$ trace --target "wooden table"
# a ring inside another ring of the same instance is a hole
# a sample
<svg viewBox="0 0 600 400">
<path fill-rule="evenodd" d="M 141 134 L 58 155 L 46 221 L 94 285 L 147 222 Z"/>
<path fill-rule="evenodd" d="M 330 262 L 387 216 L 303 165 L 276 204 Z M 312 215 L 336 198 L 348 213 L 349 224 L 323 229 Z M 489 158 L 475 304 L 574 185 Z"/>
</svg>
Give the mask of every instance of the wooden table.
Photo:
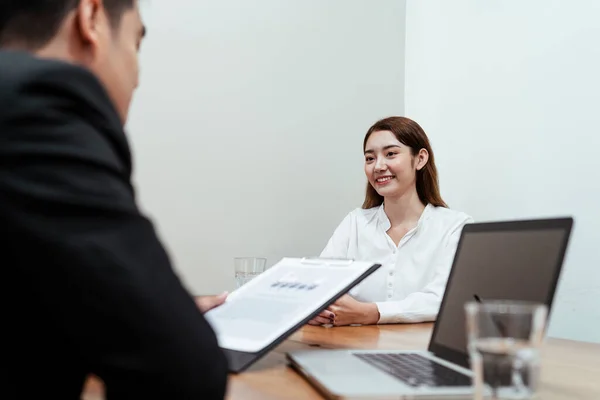
<svg viewBox="0 0 600 400">
<path fill-rule="evenodd" d="M 293 335 L 285 342 L 251 367 L 248 371 L 230 377 L 227 400 L 319 399 L 323 398 L 316 390 L 286 364 L 285 353 L 296 349 L 319 348 L 402 349 L 426 349 L 431 334 L 432 324 L 414 324 L 412 325 L 382 325 L 376 326 L 327 328 L 307 326 Z M 595 344 L 556 339 L 547 339 L 542 354 L 542 377 L 541 400 L 600 400 L 600 344 Z M 91 378 L 88 382 L 82 400 L 103 400 L 101 383 Z"/>
</svg>

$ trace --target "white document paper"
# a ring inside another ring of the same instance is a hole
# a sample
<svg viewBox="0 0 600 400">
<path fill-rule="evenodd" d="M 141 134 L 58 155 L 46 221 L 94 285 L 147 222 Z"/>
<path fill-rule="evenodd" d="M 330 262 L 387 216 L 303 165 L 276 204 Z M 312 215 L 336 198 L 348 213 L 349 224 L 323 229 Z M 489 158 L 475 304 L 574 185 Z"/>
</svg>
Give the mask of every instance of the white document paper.
<svg viewBox="0 0 600 400">
<path fill-rule="evenodd" d="M 350 260 L 284 258 L 280 262 L 232 293 L 224 304 L 206 313 L 205 317 L 214 329 L 221 347 L 246 352 L 256 352 L 266 347 L 351 284 L 371 268 L 376 263 Z"/>
</svg>

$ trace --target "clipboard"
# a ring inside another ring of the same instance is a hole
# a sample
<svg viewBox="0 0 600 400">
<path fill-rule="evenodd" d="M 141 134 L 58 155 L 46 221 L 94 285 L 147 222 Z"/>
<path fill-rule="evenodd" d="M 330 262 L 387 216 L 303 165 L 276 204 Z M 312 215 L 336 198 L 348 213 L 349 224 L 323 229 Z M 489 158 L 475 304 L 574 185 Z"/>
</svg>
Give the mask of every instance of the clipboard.
<svg viewBox="0 0 600 400">
<path fill-rule="evenodd" d="M 284 258 L 278 263 L 229 295 L 227 301 L 222 305 L 206 313 L 205 317 L 214 329 L 220 346 L 228 360 L 229 372 L 234 373 L 241 373 L 282 342 L 355 286 L 382 266 L 378 263 L 345 259 L 323 258 L 308 258 Z M 265 323 L 258 321 L 272 316 L 259 314 L 261 310 L 251 309 L 258 304 L 264 304 L 264 313 L 274 309 L 281 320 L 270 323 Z M 259 337 L 246 340 L 245 335 Z M 289 319 L 286 313 L 286 306 L 289 310 Z"/>
</svg>

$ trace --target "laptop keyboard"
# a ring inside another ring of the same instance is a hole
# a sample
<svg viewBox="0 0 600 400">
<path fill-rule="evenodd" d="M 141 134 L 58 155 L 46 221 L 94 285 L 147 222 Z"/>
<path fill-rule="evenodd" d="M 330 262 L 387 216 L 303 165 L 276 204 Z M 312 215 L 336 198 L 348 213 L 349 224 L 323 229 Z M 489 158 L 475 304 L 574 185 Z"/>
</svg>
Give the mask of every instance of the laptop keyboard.
<svg viewBox="0 0 600 400">
<path fill-rule="evenodd" d="M 436 387 L 447 386 L 471 386 L 471 378 L 465 375 L 418 354 L 401 354 L 393 353 L 389 354 L 379 353 L 356 353 L 353 355 L 401 380 L 405 383 L 412 386 L 432 386 Z"/>
</svg>

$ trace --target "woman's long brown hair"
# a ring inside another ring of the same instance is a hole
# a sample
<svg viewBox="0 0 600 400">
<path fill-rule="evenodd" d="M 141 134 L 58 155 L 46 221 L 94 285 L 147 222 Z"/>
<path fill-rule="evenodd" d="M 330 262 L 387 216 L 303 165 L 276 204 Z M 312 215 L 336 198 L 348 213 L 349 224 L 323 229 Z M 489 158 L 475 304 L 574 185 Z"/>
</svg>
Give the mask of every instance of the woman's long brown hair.
<svg viewBox="0 0 600 400">
<path fill-rule="evenodd" d="M 411 149 L 411 152 L 414 157 L 421 149 L 426 149 L 429 154 L 429 158 L 427 163 L 423 169 L 416 171 L 416 187 L 419 198 L 424 205 L 431 204 L 435 206 L 447 207 L 440 194 L 437 169 L 435 163 L 434 155 L 428 138 L 421 126 L 409 118 L 395 116 L 383 119 L 375 123 L 368 131 L 364 139 L 363 147 L 363 151 L 366 150 L 366 144 L 369 138 L 374 132 L 383 131 L 391 131 L 399 141 Z M 373 186 L 368 181 L 367 184 L 365 199 L 362 208 L 366 209 L 378 206 L 382 204 L 384 200 L 383 196 L 379 195 Z"/>
</svg>

